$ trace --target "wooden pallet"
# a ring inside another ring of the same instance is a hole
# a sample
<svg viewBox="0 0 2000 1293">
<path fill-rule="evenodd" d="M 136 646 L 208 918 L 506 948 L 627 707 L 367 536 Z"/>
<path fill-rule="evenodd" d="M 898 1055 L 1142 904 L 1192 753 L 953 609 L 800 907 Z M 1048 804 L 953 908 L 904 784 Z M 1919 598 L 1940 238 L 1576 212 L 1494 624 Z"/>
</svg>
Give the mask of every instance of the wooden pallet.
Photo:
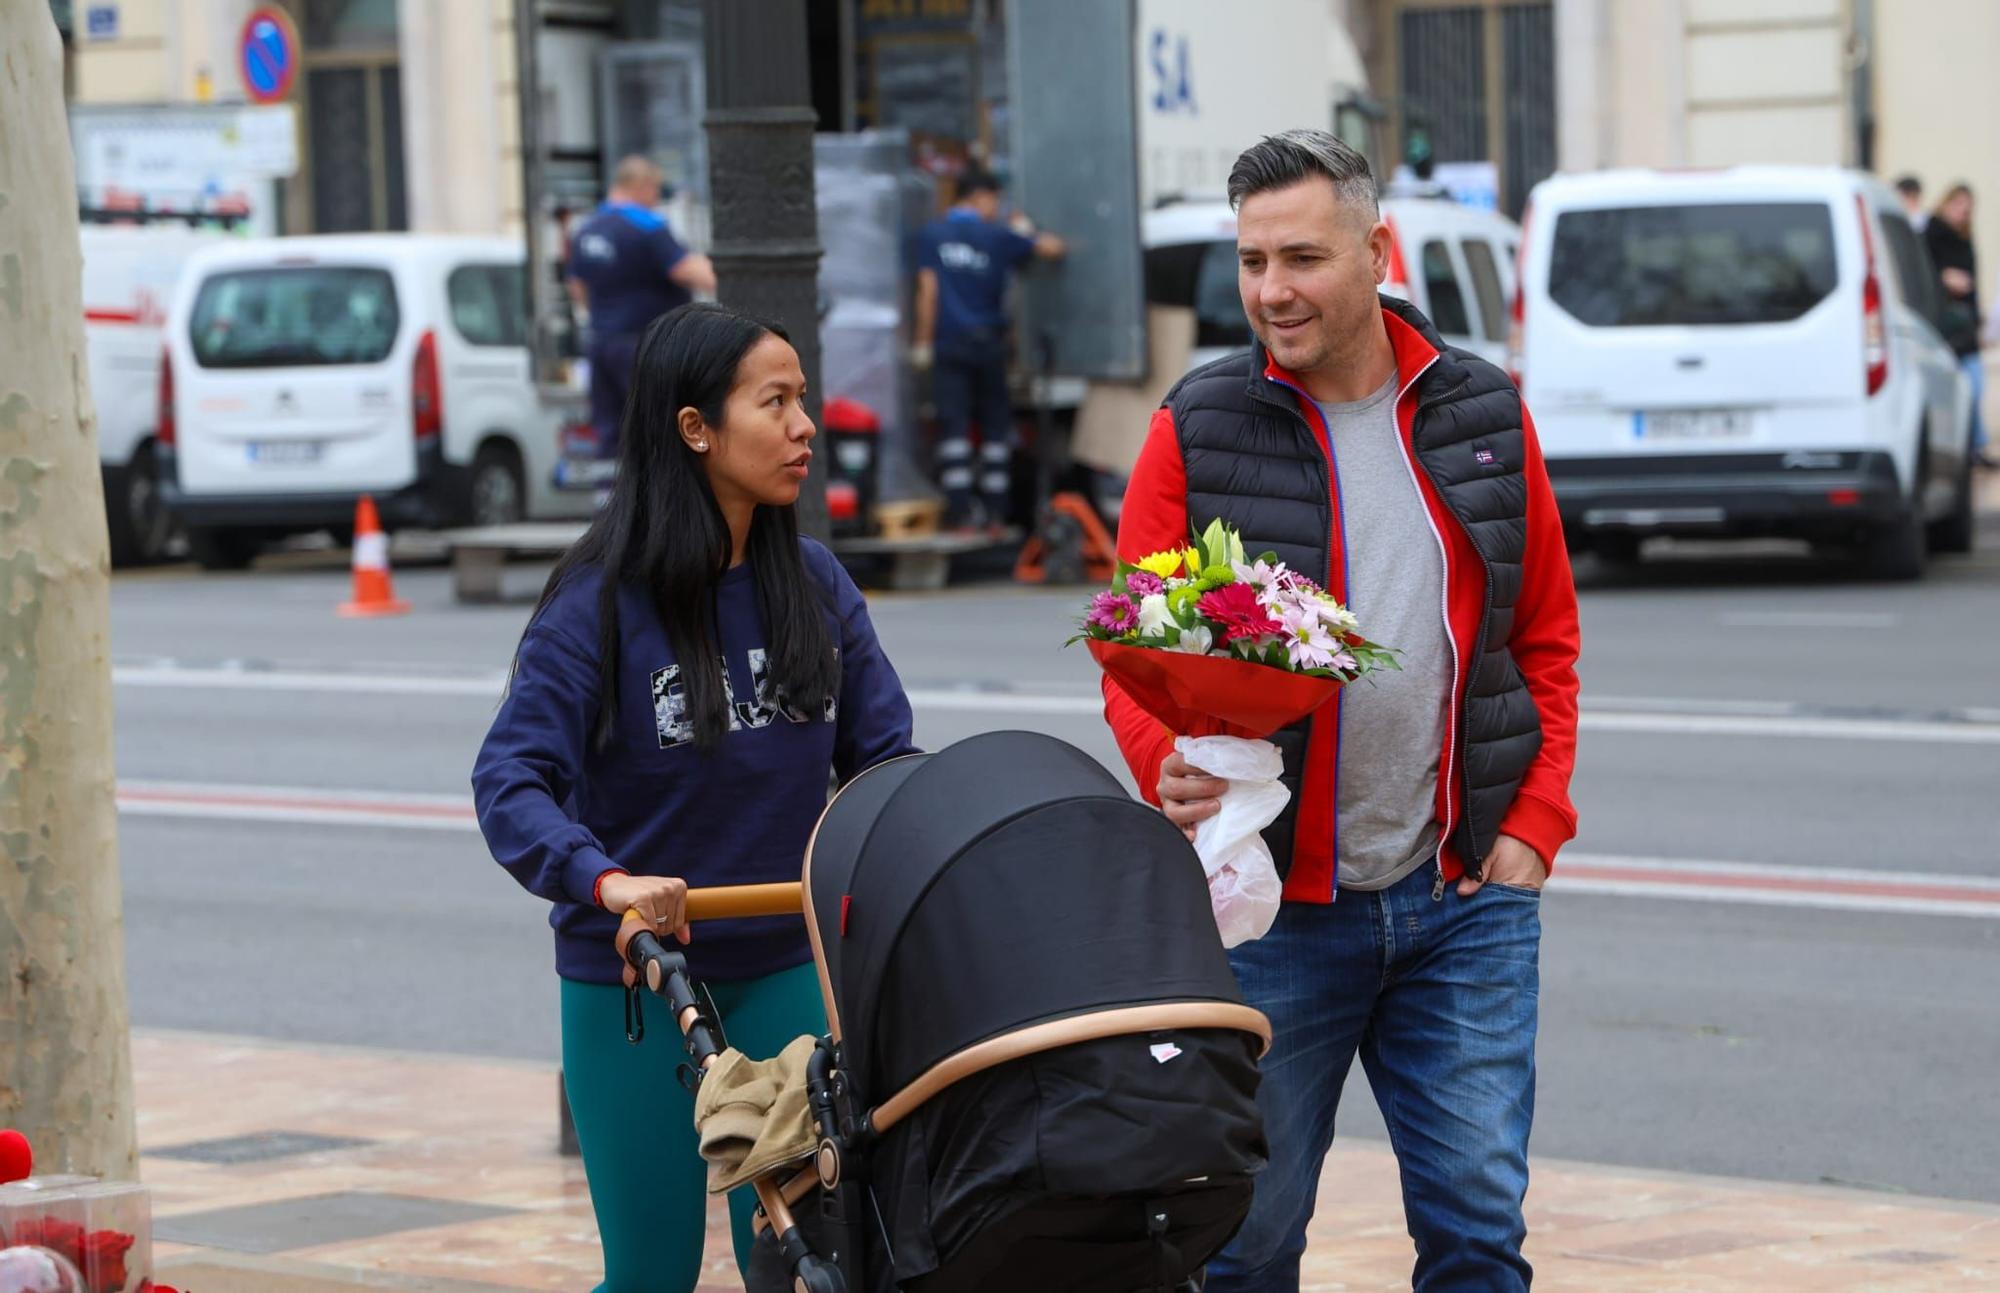
<svg viewBox="0 0 2000 1293">
<path fill-rule="evenodd" d="M 917 499 L 881 502 L 872 509 L 875 535 L 885 539 L 907 539 L 921 537 L 937 533 L 943 517 L 942 501 L 929 499 Z"/>
</svg>

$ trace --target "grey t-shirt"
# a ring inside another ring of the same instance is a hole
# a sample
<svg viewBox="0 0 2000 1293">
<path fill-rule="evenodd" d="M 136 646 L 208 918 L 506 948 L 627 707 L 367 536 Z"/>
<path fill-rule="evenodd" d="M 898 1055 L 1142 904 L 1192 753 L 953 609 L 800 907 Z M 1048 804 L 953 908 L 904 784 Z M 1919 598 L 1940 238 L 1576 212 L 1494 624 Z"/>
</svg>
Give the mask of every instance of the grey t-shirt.
<svg viewBox="0 0 2000 1293">
<path fill-rule="evenodd" d="M 1444 620 L 1444 555 L 1402 445 L 1394 410 L 1399 381 L 1395 376 L 1362 402 L 1319 405 L 1328 428 L 1336 468 L 1346 563 L 1347 599 L 1365 637 L 1400 652 L 1401 671 L 1382 671 L 1347 687 L 1342 698 L 1336 793 L 1338 882 L 1343 889 L 1378 890 L 1393 884 L 1429 861 L 1438 845 L 1435 796 L 1453 681 L 1453 660 Z"/>
</svg>

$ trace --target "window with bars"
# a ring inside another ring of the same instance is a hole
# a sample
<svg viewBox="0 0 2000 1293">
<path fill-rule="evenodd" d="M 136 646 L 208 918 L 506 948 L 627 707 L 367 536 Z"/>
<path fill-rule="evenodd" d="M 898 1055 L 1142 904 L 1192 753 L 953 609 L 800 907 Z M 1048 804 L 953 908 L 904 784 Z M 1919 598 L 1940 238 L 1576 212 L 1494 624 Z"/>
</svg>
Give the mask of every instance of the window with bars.
<svg viewBox="0 0 2000 1293">
<path fill-rule="evenodd" d="M 315 232 L 330 233 L 399 230 L 408 228 L 399 68 L 393 64 L 313 67 L 307 73 L 308 130 L 311 170 L 311 215 Z"/>
<path fill-rule="evenodd" d="M 1503 210 L 1517 217 L 1531 187 L 1555 169 L 1556 137 L 1553 5 L 1545 0 L 1480 0 L 1476 3 L 1438 4 L 1423 0 L 1387 0 L 1395 13 L 1396 53 L 1386 70 L 1394 76 L 1400 151 L 1418 128 L 1427 132 L 1436 162 L 1492 162 Z"/>
</svg>

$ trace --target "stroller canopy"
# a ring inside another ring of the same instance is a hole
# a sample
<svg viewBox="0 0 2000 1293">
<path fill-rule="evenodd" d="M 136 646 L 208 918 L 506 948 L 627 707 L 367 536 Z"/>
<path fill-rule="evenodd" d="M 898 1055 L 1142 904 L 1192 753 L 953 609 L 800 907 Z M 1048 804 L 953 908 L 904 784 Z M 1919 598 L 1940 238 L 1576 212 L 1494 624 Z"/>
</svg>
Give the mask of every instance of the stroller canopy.
<svg viewBox="0 0 2000 1293">
<path fill-rule="evenodd" d="M 851 782 L 827 808 L 806 858 L 805 876 L 814 940 L 845 1068 L 861 1100 L 872 1105 L 901 1090 L 939 1062 L 968 1047 L 1034 1025 L 1113 1009 L 1171 1002 L 1243 1002 L 1218 936 L 1201 865 L 1188 841 L 1156 810 L 1131 798 L 1108 771 L 1077 748 L 1038 733 L 1000 732 L 975 737 L 938 752 L 886 762 Z"/>
</svg>

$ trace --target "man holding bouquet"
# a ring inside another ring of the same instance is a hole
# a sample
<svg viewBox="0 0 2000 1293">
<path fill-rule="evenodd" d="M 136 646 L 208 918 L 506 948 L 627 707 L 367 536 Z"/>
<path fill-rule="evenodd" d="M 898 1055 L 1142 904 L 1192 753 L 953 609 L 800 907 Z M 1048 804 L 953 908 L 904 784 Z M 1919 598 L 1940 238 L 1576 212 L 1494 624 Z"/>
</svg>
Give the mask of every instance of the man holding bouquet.
<svg viewBox="0 0 2000 1293">
<path fill-rule="evenodd" d="M 1125 562 L 1186 544 L 1190 532 L 1218 519 L 1323 588 L 1358 617 L 1370 640 L 1397 650 L 1402 668 L 1353 682 L 1309 719 L 1274 735 L 1292 800 L 1264 836 L 1284 877 L 1283 904 L 1269 934 L 1230 953 L 1247 996 L 1277 1030 L 1260 1097 L 1274 1154 L 1242 1232 L 1211 1269 L 1207 1293 L 1296 1291 L 1305 1236 L 1345 1077 L 1359 1053 L 1398 1155 L 1418 1290 L 1526 1290 L 1532 1273 L 1521 1255 L 1538 999 L 1539 893 L 1558 848 L 1576 833 L 1569 793 L 1577 713 L 1578 610 L 1559 520 L 1532 423 L 1505 373 L 1446 344 L 1407 302 L 1378 296 L 1393 245 L 1365 159 L 1326 132 L 1298 130 L 1265 139 L 1239 157 L 1228 184 L 1237 211 L 1240 295 L 1259 345 L 1188 374 L 1156 413 L 1124 501 L 1117 546 Z M 1139 783 L 1184 830 L 1215 814 L 1227 788 L 1174 753 L 1175 736 L 1106 677 L 1106 715 Z"/>
</svg>

